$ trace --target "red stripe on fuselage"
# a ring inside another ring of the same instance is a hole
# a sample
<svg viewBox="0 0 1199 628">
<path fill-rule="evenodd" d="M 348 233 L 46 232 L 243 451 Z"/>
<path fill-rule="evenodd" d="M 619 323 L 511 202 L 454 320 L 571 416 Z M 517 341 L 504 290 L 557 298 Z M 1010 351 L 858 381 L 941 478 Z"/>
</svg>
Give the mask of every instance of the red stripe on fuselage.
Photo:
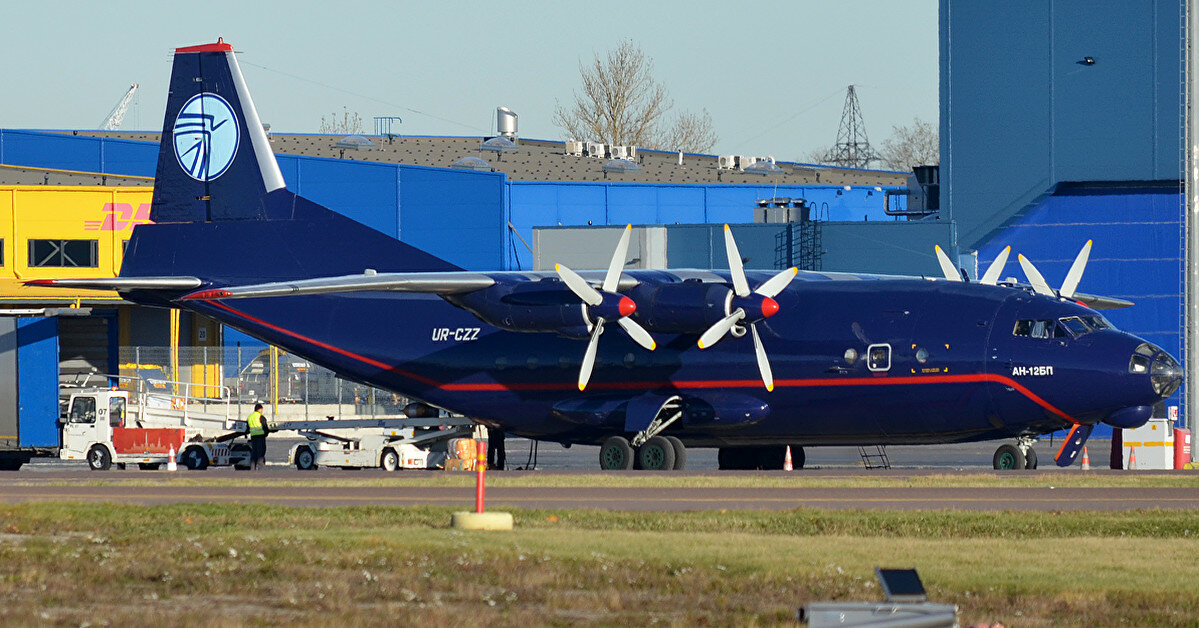
<svg viewBox="0 0 1199 628">
<path fill-rule="evenodd" d="M 876 375 L 872 377 L 839 379 L 784 379 L 775 381 L 775 387 L 834 387 L 976 383 L 992 382 L 1011 387 L 1041 407 L 1077 426 L 1081 422 L 1054 406 L 1021 384 L 1006 376 L 990 373 L 955 375 L 901 376 L 896 377 Z M 384 370 L 401 375 L 448 392 L 483 392 L 575 390 L 577 383 L 539 383 L 517 384 L 491 383 L 441 383 L 382 362 L 308 337 L 272 324 L 216 301 L 210 301 L 214 306 L 278 332 Z M 592 390 L 647 390 L 667 387 L 681 389 L 742 388 L 762 387 L 762 380 L 752 379 L 735 380 L 702 380 L 655 382 L 594 382 L 587 387 Z"/>
</svg>

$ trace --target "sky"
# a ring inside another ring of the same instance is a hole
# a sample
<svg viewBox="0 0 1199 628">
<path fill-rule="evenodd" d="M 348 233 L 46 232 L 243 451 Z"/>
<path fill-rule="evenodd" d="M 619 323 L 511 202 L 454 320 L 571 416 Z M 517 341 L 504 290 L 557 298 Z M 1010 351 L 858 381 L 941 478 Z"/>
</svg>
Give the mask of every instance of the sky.
<svg viewBox="0 0 1199 628">
<path fill-rule="evenodd" d="M 580 85 L 579 66 L 631 39 L 653 60 L 655 78 L 666 86 L 677 111 L 708 111 L 719 139 L 712 153 L 774 156 L 780 160 L 799 160 L 834 144 L 848 85 L 855 84 L 868 137 L 877 149 L 897 125 L 938 120 L 938 0 L 813 0 L 588 2 L 562 1 L 255 1 L 157 2 L 44 0 L 40 2 L 6 2 L 0 10 L 0 38 L 7 52 L 0 64 L 0 128 L 97 129 L 133 82 L 140 87 L 121 129 L 161 131 L 173 48 L 224 40 L 233 45 L 262 120 L 276 132 L 318 132 L 323 118 L 357 112 L 367 132 L 373 132 L 375 116 L 399 116 L 398 134 L 487 136 L 494 132 L 496 106 L 507 106 L 518 114 L 521 138 L 564 140 L 551 118 L 557 105 L 568 105 Z"/>
</svg>

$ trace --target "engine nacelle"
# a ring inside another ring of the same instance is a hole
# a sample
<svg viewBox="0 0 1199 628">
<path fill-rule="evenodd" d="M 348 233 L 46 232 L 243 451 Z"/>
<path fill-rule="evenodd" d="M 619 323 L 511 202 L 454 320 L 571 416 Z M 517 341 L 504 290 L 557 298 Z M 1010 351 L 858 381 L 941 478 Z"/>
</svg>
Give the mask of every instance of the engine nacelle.
<svg viewBox="0 0 1199 628">
<path fill-rule="evenodd" d="M 675 283 L 639 286 L 629 293 L 637 305 L 635 319 L 651 332 L 675 333 L 701 333 L 726 316 L 726 308 L 733 293 L 726 285 L 693 281 Z"/>
<path fill-rule="evenodd" d="M 496 327 L 515 332 L 543 332 L 556 333 L 570 337 L 586 337 L 589 325 L 584 304 L 559 281 L 546 280 L 521 284 L 498 285 L 482 290 L 460 295 L 447 295 L 446 300 L 469 311 L 483 321 Z"/>
</svg>

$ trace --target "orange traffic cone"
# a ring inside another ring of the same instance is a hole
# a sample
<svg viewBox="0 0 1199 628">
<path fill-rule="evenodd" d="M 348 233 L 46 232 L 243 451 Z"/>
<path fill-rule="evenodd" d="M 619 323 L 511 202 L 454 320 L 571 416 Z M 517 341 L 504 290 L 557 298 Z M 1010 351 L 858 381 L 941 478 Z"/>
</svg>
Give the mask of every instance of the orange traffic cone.
<svg viewBox="0 0 1199 628">
<path fill-rule="evenodd" d="M 1137 469 L 1137 466 L 1135 452 L 1135 447 L 1131 447 L 1130 450 L 1128 466 L 1128 470 L 1133 470 Z"/>
<path fill-rule="evenodd" d="M 1082 457 L 1081 466 L 1082 470 L 1090 470 L 1090 465 L 1088 452 L 1086 446 L 1084 445 L 1083 455 Z"/>
<path fill-rule="evenodd" d="M 791 449 L 789 445 L 786 448 L 786 450 L 783 468 L 784 471 L 793 471 L 793 462 L 792 458 Z"/>
<path fill-rule="evenodd" d="M 174 447 L 172 443 L 169 448 L 167 466 L 168 471 L 177 471 L 176 452 Z"/>
</svg>

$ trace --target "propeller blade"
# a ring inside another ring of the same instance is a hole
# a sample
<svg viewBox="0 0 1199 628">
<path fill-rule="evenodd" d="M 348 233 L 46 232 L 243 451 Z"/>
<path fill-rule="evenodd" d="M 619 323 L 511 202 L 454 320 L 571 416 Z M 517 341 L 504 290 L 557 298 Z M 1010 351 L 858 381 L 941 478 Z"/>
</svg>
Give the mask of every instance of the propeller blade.
<svg viewBox="0 0 1199 628">
<path fill-rule="evenodd" d="M 935 252 L 944 276 L 946 280 L 961 282 L 962 278 L 957 268 L 939 245 L 935 245 Z"/>
<path fill-rule="evenodd" d="M 1043 277 L 1031 262 L 1021 254 L 1018 256 L 1019 262 L 1023 269 L 1030 283 L 1036 292 L 1040 294 L 1053 297 L 1055 294 Z"/>
<path fill-rule="evenodd" d="M 772 298 L 776 296 L 794 279 L 798 272 L 798 267 L 792 267 L 782 271 L 758 287 L 754 292 L 760 295 Z"/>
<path fill-rule="evenodd" d="M 586 303 L 590 305 L 599 305 L 602 301 L 602 296 L 580 276 L 572 270 L 561 264 L 555 264 L 555 270 L 562 281 L 569 287 L 571 291 L 582 299 Z"/>
<path fill-rule="evenodd" d="M 606 292 L 615 292 L 618 286 L 620 277 L 625 265 L 630 239 L 632 227 L 629 223 L 622 234 L 611 261 L 602 286 L 602 290 Z"/>
<path fill-rule="evenodd" d="M 704 332 L 699 339 L 698 343 L 699 349 L 705 349 L 712 346 L 726 335 L 745 315 L 745 311 L 739 308 L 736 311 L 717 322 Z"/>
<path fill-rule="evenodd" d="M 774 387 L 774 382 L 770 365 L 765 351 L 754 323 L 750 325 L 752 334 L 758 366 L 762 377 L 763 382 L 768 392 L 772 392 Z"/>
<path fill-rule="evenodd" d="M 636 322 L 629 318 L 624 317 L 617 319 L 617 322 L 628 334 L 637 343 L 648 350 L 653 351 L 656 347 L 656 342 L 648 332 Z"/>
<path fill-rule="evenodd" d="M 979 282 L 986 285 L 996 285 L 1010 254 L 1011 247 L 1007 246 L 995 259 L 988 268 Z"/>
<path fill-rule="evenodd" d="M 1092 240 L 1088 240 L 1079 253 L 1068 272 L 1060 290 L 1060 296 L 1068 299 L 1073 298 L 1075 292 L 1081 279 L 1087 263 L 1092 245 Z"/>
<path fill-rule="evenodd" d="M 595 361 L 599 338 L 603 331 L 603 318 L 597 320 L 595 325 L 581 365 L 579 376 L 578 385 L 580 391 L 584 390 L 591 376 Z"/>
<path fill-rule="evenodd" d="M 742 260 L 728 224 L 724 224 L 724 232 L 727 257 L 735 294 L 741 297 L 745 297 L 749 295 L 750 291 L 744 271 Z"/>
<path fill-rule="evenodd" d="M 1070 466 L 1075 460 L 1082 449 L 1094 426 L 1089 424 L 1075 424 L 1068 434 L 1055 458 L 1056 464 L 1061 467 Z"/>
</svg>

